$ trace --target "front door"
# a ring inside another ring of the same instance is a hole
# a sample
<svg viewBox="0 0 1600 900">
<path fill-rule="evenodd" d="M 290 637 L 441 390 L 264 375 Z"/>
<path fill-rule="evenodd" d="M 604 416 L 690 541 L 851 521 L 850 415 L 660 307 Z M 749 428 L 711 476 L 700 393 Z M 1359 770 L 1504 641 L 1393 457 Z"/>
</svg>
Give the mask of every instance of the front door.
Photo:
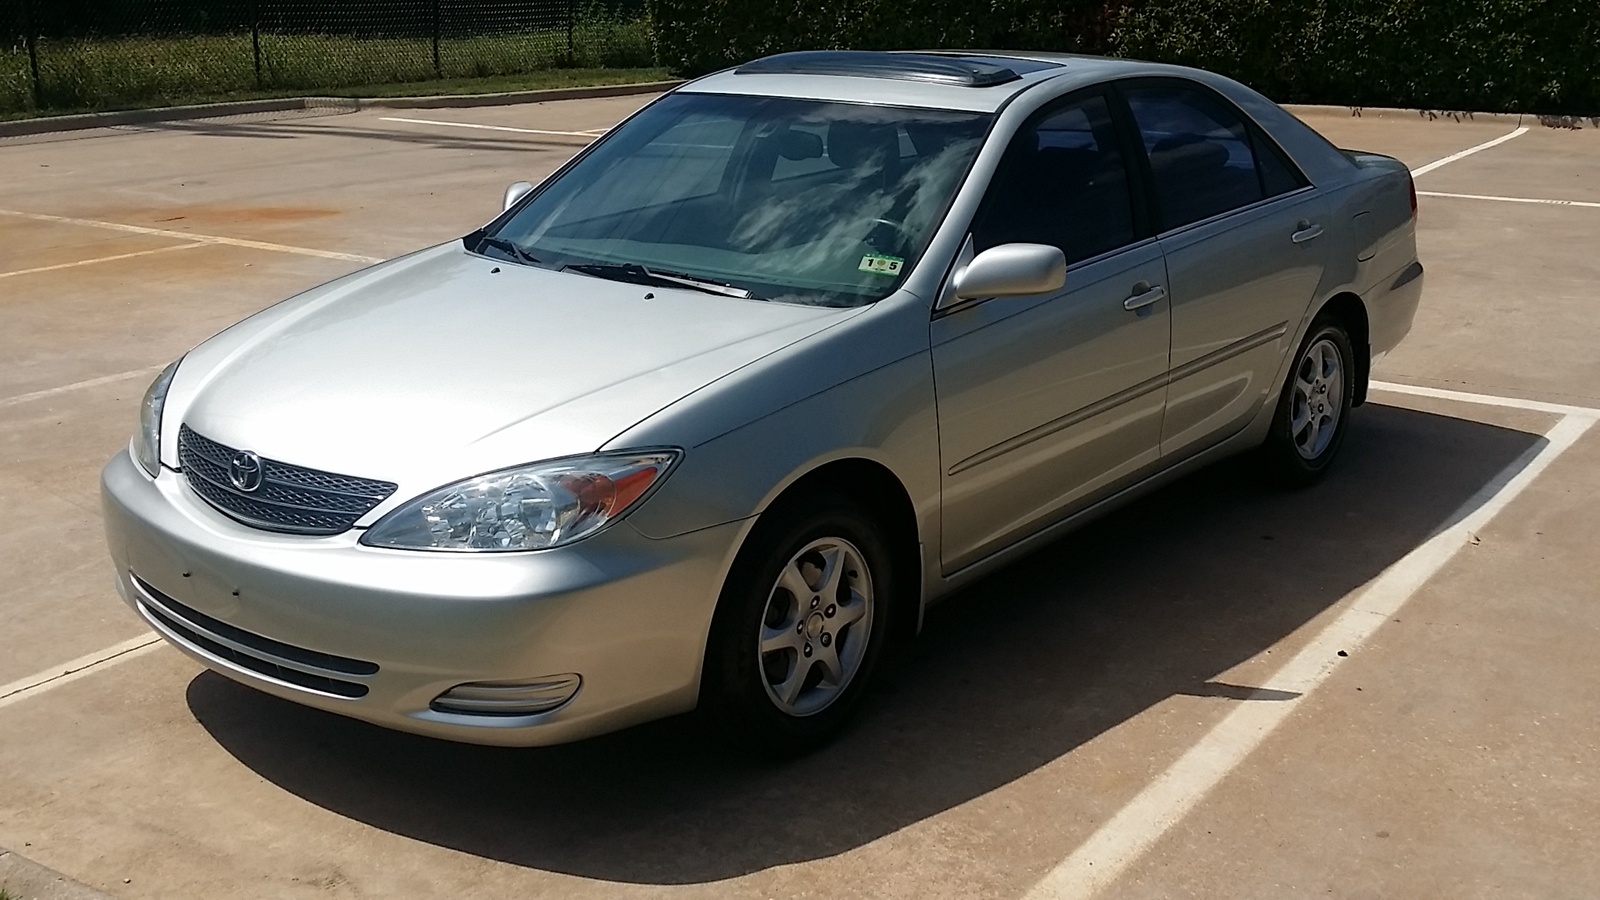
<svg viewBox="0 0 1600 900">
<path fill-rule="evenodd" d="M 931 332 L 942 466 L 942 565 L 948 574 L 1049 525 L 1135 476 L 1158 459 L 1170 336 L 1163 253 L 1135 218 L 1127 162 L 1104 95 L 1072 96 L 1044 110 L 1019 132 L 997 171 L 970 237 L 975 251 L 1015 241 L 1060 246 L 1070 264 L 1065 289 L 1052 295 L 967 301 L 935 312 Z"/>
</svg>

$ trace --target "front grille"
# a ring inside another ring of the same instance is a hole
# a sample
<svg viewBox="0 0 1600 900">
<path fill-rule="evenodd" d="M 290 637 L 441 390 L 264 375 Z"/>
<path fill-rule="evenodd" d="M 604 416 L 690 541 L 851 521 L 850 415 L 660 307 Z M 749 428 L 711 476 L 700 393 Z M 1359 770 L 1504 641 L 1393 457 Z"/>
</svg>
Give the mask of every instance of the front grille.
<svg viewBox="0 0 1600 900">
<path fill-rule="evenodd" d="M 262 458 L 262 482 L 256 490 L 245 493 L 234 486 L 229 476 L 230 466 L 238 450 L 208 439 L 183 424 L 179 433 L 179 460 L 190 487 L 203 499 L 229 516 L 251 526 L 273 531 L 319 535 L 341 534 L 395 491 L 395 483 L 345 476 Z"/>
<path fill-rule="evenodd" d="M 356 677 L 372 676 L 379 670 L 378 664 L 297 647 L 241 629 L 187 607 L 133 575 L 133 580 L 146 597 L 140 599 L 139 606 L 145 613 L 181 638 L 209 654 L 235 664 L 268 678 L 318 692 L 351 699 L 362 697 L 369 693 L 366 685 L 304 670 L 309 667 Z"/>
</svg>

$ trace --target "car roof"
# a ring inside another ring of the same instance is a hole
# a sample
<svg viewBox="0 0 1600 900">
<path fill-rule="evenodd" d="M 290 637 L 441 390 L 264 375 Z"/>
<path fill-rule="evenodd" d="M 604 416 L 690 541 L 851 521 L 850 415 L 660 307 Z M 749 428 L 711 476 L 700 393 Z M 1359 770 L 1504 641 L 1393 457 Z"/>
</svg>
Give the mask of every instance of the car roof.
<svg viewBox="0 0 1600 900">
<path fill-rule="evenodd" d="M 1015 95 L 1046 80 L 1062 79 L 1064 89 L 1137 74 L 1189 74 L 1189 70 L 1132 60 L 1044 52 L 941 50 L 933 51 L 803 51 L 767 57 L 697 79 L 677 89 L 683 92 L 755 95 L 989 112 L 997 110 Z"/>
</svg>

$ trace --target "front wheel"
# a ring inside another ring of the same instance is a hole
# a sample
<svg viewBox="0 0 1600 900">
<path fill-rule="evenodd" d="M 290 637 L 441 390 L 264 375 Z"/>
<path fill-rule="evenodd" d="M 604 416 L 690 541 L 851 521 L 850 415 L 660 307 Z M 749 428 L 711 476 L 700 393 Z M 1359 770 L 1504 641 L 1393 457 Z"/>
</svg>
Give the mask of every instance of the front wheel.
<svg viewBox="0 0 1600 900">
<path fill-rule="evenodd" d="M 1344 440 L 1354 399 L 1354 355 L 1348 333 L 1338 321 L 1327 316 L 1317 318 L 1302 344 L 1283 388 L 1263 452 L 1278 479 L 1292 486 L 1309 484 L 1322 476 L 1331 464 Z"/>
<path fill-rule="evenodd" d="M 784 510 L 770 510 L 771 519 L 759 523 L 730 574 L 712 626 L 703 677 L 702 710 L 725 736 L 741 746 L 769 755 L 793 754 L 820 744 L 841 729 L 859 701 L 884 645 L 894 580 L 888 546 L 877 526 L 858 508 L 838 497 L 824 497 Z"/>
</svg>

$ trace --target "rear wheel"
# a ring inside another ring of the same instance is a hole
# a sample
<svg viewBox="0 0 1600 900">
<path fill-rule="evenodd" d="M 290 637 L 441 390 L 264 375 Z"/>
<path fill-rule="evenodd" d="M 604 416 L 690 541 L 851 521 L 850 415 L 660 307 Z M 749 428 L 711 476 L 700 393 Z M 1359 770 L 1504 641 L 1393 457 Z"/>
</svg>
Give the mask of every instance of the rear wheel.
<svg viewBox="0 0 1600 900">
<path fill-rule="evenodd" d="M 801 752 L 822 743 L 839 731 L 854 711 L 881 654 L 895 584 L 887 542 L 869 516 L 842 496 L 824 496 L 766 514 L 737 560 L 721 597 L 709 640 L 702 690 L 702 711 L 723 734 L 737 744 L 771 756 Z"/>
<path fill-rule="evenodd" d="M 1335 318 L 1319 316 L 1302 343 L 1281 394 L 1263 451 L 1274 474 L 1289 485 L 1307 485 L 1321 477 L 1334 460 L 1346 434 L 1354 397 L 1354 355 L 1347 331 Z"/>
</svg>

